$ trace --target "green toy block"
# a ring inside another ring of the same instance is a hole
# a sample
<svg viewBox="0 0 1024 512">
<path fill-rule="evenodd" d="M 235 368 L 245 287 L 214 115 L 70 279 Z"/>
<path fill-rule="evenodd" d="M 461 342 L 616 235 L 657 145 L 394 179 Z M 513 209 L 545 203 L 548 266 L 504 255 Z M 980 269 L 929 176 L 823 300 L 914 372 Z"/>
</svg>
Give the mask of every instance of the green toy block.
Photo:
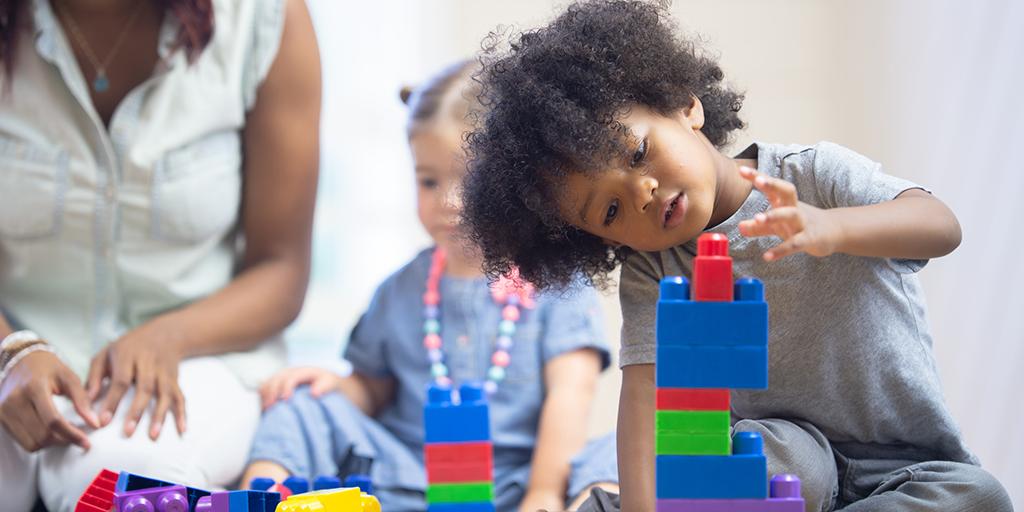
<svg viewBox="0 0 1024 512">
<path fill-rule="evenodd" d="M 730 411 L 682 411 L 658 410 L 656 414 L 656 432 L 660 434 L 664 433 L 681 434 L 685 433 L 706 434 L 722 434 L 728 438 L 730 430 Z"/>
<path fill-rule="evenodd" d="M 728 434 L 697 434 L 657 433 L 656 438 L 656 455 L 731 455 L 731 439 Z"/>
<path fill-rule="evenodd" d="M 428 504 L 437 503 L 455 503 L 488 502 L 493 501 L 493 482 L 473 482 L 471 483 L 453 483 L 433 484 L 427 485 L 426 496 L 426 500 Z"/>
</svg>

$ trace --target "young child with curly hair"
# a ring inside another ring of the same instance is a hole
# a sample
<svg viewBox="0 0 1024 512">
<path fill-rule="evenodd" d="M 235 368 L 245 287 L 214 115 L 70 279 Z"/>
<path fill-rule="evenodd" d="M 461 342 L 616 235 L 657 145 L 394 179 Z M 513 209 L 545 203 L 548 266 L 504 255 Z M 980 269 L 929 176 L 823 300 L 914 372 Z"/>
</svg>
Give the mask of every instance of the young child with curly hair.
<svg viewBox="0 0 1024 512">
<path fill-rule="evenodd" d="M 623 381 L 619 405 L 618 448 L 623 511 L 654 510 L 655 311 L 661 277 L 690 274 L 698 235 L 710 231 L 727 236 L 737 273 L 763 279 L 770 307 L 770 388 L 764 391 L 733 391 L 734 430 L 761 433 L 771 473 L 795 473 L 801 478 L 808 510 L 893 511 L 954 510 L 1012 510 L 1005 491 L 968 450 L 942 399 L 917 270 L 958 247 L 961 235 L 956 217 L 942 202 L 916 184 L 885 174 L 877 163 L 837 144 L 785 145 L 757 142 L 733 157 L 723 153 L 732 132 L 744 126 L 738 116 L 743 96 L 724 84 L 721 66 L 695 42 L 677 35 L 663 7 L 637 1 L 594 1 L 575 4 L 549 25 L 514 38 L 509 51 L 490 50 L 481 73 L 487 117 L 470 139 L 471 169 L 464 187 L 465 221 L 484 255 L 488 272 L 497 276 L 515 267 L 536 286 L 561 285 L 581 272 L 600 284 L 621 263 L 622 350 Z"/>
<path fill-rule="evenodd" d="M 369 459 L 374 492 L 385 510 L 426 511 L 423 418 L 428 383 L 435 382 L 457 385 L 468 380 L 483 381 L 489 397 L 494 460 L 495 505 L 498 511 L 556 509 L 581 502 L 596 485 L 617 490 L 614 434 L 586 443 L 587 420 L 598 376 L 609 360 L 598 298 L 593 288 L 576 285 L 536 296 L 526 288 L 509 289 L 507 282 L 490 283 L 481 273 L 482 259 L 458 232 L 459 192 L 465 168 L 463 139 L 479 106 L 472 76 L 476 64 L 468 61 L 446 68 L 417 90 L 403 93 L 409 109 L 408 139 L 414 161 L 418 218 L 435 243 L 382 283 L 351 335 L 344 354 L 354 371 L 346 377 L 317 367 L 289 368 L 270 379 L 260 388 L 266 410 L 256 436 L 243 483 L 258 475 L 279 481 L 290 475 L 309 477 L 366 471 L 359 466 Z"/>
</svg>

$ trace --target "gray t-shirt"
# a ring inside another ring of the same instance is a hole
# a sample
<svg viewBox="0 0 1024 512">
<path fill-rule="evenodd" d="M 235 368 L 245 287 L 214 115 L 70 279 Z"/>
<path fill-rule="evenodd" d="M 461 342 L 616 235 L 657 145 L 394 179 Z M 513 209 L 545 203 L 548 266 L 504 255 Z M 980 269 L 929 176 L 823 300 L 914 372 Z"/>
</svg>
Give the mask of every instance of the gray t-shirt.
<svg viewBox="0 0 1024 512">
<path fill-rule="evenodd" d="M 835 254 L 823 259 L 799 253 L 771 263 L 764 262 L 761 254 L 781 241 L 776 237 L 748 238 L 739 235 L 738 223 L 770 208 L 766 198 L 755 189 L 735 214 L 709 231 L 727 235 L 736 275 L 758 276 L 765 284 L 769 312 L 769 390 L 737 390 L 732 393 L 734 417 L 749 419 L 782 418 L 808 421 L 820 429 L 834 444 L 877 445 L 881 451 L 898 447 L 921 450 L 928 458 L 976 463 L 960 437 L 958 429 L 944 404 L 926 322 L 924 296 L 916 273 L 927 261 L 884 259 Z M 801 201 L 822 208 L 870 205 L 893 199 L 902 192 L 920 186 L 882 173 L 879 164 L 836 144 L 822 142 L 812 146 L 753 144 L 738 156 L 757 159 L 759 172 L 794 183 Z M 660 252 L 632 254 L 622 266 L 620 295 L 623 318 L 621 366 L 655 362 L 655 317 L 659 280 L 668 275 L 691 276 L 695 241 Z"/>
</svg>

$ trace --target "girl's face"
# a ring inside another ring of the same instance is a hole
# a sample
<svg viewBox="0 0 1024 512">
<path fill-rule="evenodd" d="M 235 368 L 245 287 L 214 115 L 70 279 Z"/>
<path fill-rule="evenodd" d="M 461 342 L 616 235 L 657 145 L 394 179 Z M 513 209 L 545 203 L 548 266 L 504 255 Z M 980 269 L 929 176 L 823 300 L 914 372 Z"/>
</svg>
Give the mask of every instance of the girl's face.
<svg viewBox="0 0 1024 512">
<path fill-rule="evenodd" d="M 700 132 L 703 122 L 703 110 L 698 100 L 693 106 L 668 118 L 641 106 L 634 107 L 620 119 L 630 136 L 627 142 L 628 152 L 596 172 L 568 174 L 559 208 L 564 221 L 613 245 L 623 245 L 639 251 L 658 251 L 682 244 L 694 238 L 707 226 L 712 215 L 718 185 L 717 170 L 719 153 Z"/>
<path fill-rule="evenodd" d="M 415 168 L 415 176 L 417 184 L 417 205 L 419 220 L 436 244 L 450 251 L 458 239 L 457 230 L 461 209 L 460 188 L 466 165 L 462 144 L 465 127 L 454 121 L 438 120 L 414 129 L 409 141 Z"/>
</svg>

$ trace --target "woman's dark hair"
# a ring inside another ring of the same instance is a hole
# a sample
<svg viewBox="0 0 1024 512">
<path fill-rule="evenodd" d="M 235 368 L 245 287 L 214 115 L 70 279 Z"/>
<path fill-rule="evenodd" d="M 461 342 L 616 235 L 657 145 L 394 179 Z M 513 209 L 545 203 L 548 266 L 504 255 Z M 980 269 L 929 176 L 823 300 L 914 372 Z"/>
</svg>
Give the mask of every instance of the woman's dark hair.
<svg viewBox="0 0 1024 512">
<path fill-rule="evenodd" d="M 212 0 L 138 0 L 156 2 L 178 18 L 180 29 L 177 36 L 176 49 L 184 49 L 189 61 L 193 63 L 212 38 L 214 27 L 214 15 Z M 19 28 L 28 28 L 27 24 L 19 25 L 21 16 L 27 15 L 28 0 L 0 0 L 0 60 L 8 74 L 12 72 Z"/>
<path fill-rule="evenodd" d="M 493 277 L 517 267 L 524 278 L 541 288 L 570 284 L 581 276 L 600 287 L 608 283 L 607 277 L 629 252 L 628 248 L 607 246 L 602 240 L 562 221 L 556 205 L 567 172 L 595 173 L 614 156 L 625 151 L 625 132 L 617 119 L 633 105 L 644 105 L 665 116 L 692 106 L 694 97 L 701 99 L 705 114 L 703 133 L 717 148 L 728 144 L 731 132 L 744 126 L 738 115 L 744 97 L 723 85 L 724 74 L 715 59 L 707 56 L 695 41 L 677 38 L 665 6 L 642 1 L 596 0 L 576 2 L 548 26 L 511 36 L 507 53 L 497 50 L 503 38 L 493 32 L 486 40 L 479 79 L 482 83 L 481 101 L 486 110 L 478 130 L 469 136 L 470 169 L 464 183 L 464 221 L 473 240 L 483 251 L 486 272 Z"/>
<path fill-rule="evenodd" d="M 400 98 L 409 108 L 409 123 L 408 128 L 410 133 L 418 127 L 429 123 L 444 115 L 453 120 L 473 124 L 481 108 L 478 101 L 479 87 L 472 77 L 478 68 L 477 62 L 473 60 L 463 60 L 446 67 L 418 87 L 403 87 L 399 94 Z"/>
</svg>

